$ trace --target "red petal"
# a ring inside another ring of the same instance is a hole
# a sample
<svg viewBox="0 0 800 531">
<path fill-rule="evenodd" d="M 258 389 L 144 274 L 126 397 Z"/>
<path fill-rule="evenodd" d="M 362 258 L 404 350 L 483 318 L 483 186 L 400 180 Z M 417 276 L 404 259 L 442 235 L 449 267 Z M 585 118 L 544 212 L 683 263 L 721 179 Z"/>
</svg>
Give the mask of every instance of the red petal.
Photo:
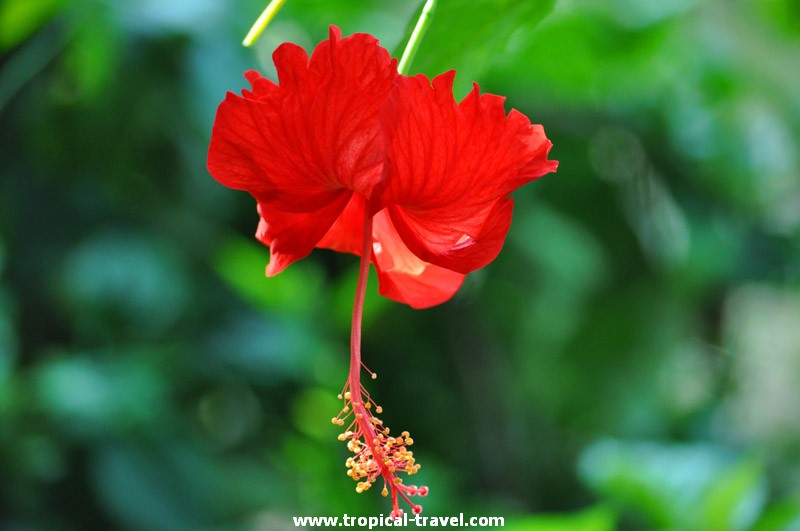
<svg viewBox="0 0 800 531">
<path fill-rule="evenodd" d="M 454 207 L 450 209 L 444 209 L 438 214 L 424 211 L 420 216 L 417 211 L 392 206 L 387 209 L 397 231 L 412 251 L 421 258 L 446 268 L 466 274 L 487 264 L 495 258 L 502 247 L 511 222 L 513 206 L 513 200 L 501 197 L 493 203 L 468 207 Z"/>
<path fill-rule="evenodd" d="M 540 126 L 535 126 L 521 113 L 513 111 L 506 117 L 501 97 L 489 94 L 480 95 L 478 86 L 458 105 L 452 95 L 453 71 L 434 78 L 432 85 L 425 76 L 399 77 L 380 118 L 387 142 L 387 160 L 385 188 L 378 207 L 389 207 L 389 214 L 399 234 L 410 250 L 424 261 L 462 273 L 467 273 L 485 265 L 495 258 L 501 248 L 510 223 L 513 203 L 507 197 L 513 190 L 535 178 L 555 170 L 557 163 L 546 159 L 550 144 Z"/>
<path fill-rule="evenodd" d="M 361 255 L 364 221 L 365 223 L 365 197 L 354 193 L 349 202 L 334 224 L 317 245 L 317 247 L 329 249 L 339 252 Z"/>
<path fill-rule="evenodd" d="M 288 213 L 304 213 L 318 210 L 337 198 L 342 189 L 357 191 L 368 197 L 382 176 L 383 152 L 379 124 L 379 111 L 391 90 L 396 73 L 396 64 L 373 36 L 358 34 L 342 39 L 339 30 L 332 27 L 330 39 L 320 44 L 309 59 L 302 49 L 292 44 L 280 45 L 273 57 L 278 72 L 279 86 L 251 72 L 246 74 L 252 85 L 252 91 L 244 91 L 242 97 L 229 93 L 218 109 L 209 150 L 208 167 L 213 176 L 226 186 L 251 192 L 262 203 Z"/>
<path fill-rule="evenodd" d="M 465 275 L 422 261 L 407 248 L 395 230 L 389 217 L 384 210 L 374 216 L 373 233 L 374 237 L 373 250 L 373 260 L 379 277 L 379 292 L 390 299 L 407 304 L 416 309 L 426 308 L 440 304 L 450 299 L 463 283 Z"/>
<path fill-rule="evenodd" d="M 419 309 L 437 305 L 450 299 L 463 282 L 465 275 L 448 270 L 425 262 L 416 257 L 405 245 L 395 229 L 387 212 L 382 210 L 373 217 L 373 246 L 371 259 L 377 270 L 380 293 L 393 300 Z M 361 256 L 363 228 L 366 204 L 363 197 L 355 194 L 342 214 L 317 246 L 341 252 L 350 253 Z"/>
<path fill-rule="evenodd" d="M 342 192 L 339 197 L 321 209 L 308 213 L 291 213 L 282 211 L 268 205 L 259 204 L 259 213 L 261 217 L 256 235 L 257 239 L 270 247 L 270 260 L 266 272 L 267 276 L 273 276 L 279 273 L 291 263 L 308 255 L 328 231 L 347 204 L 353 194 L 349 192 Z"/>
</svg>

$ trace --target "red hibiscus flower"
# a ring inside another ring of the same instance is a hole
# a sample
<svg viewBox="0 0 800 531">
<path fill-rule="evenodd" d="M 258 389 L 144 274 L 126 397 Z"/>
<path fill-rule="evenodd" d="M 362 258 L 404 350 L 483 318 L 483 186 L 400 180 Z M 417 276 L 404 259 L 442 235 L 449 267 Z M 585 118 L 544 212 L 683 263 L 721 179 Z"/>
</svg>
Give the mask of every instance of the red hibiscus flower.
<svg viewBox="0 0 800 531">
<path fill-rule="evenodd" d="M 282 44 L 274 54 L 278 85 L 252 71 L 245 74 L 253 88 L 239 96 L 229 92 L 217 111 L 208 156 L 208 170 L 222 185 L 249 192 L 257 201 L 260 221 L 256 237 L 271 249 L 267 275 L 273 276 L 317 247 L 359 255 L 362 261 L 353 319 L 350 373 L 341 397 L 345 404 L 333 424 L 350 423 L 340 437 L 355 455 L 348 460 L 349 475 L 358 482 L 358 493 L 368 489 L 379 476 L 391 490 L 394 516 L 399 514 L 397 495 L 409 502 L 416 513 L 421 509 L 407 499 L 410 495 L 427 493 L 426 487 L 404 486 L 396 475 L 400 470 L 412 474 L 419 468 L 407 447 L 413 442 L 406 432 L 393 438 L 374 414 L 381 411 L 361 387 L 360 325 L 365 282 L 370 264 L 376 268 L 382 295 L 419 309 L 447 302 L 459 288 L 467 274 L 489 263 L 498 255 L 511 222 L 513 202 L 508 195 L 522 185 L 556 169 L 557 162 L 546 159 L 551 146 L 542 128 L 514 109 L 506 115 L 502 97 L 480 93 L 477 85 L 459 104 L 453 98 L 454 71 L 429 79 L 423 75 L 408 77 L 397 73 L 397 64 L 370 34 L 357 34 L 342 39 L 339 29 L 331 26 L 329 39 L 321 43 L 310 56 L 293 44 Z"/>
<path fill-rule="evenodd" d="M 332 26 L 329 39 L 318 46 L 309 59 L 300 47 L 285 43 L 273 54 L 279 80 L 278 85 L 252 71 L 245 74 L 253 88 L 239 96 L 230 92 L 217 111 L 208 158 L 209 171 L 221 184 L 251 193 L 258 202 L 261 221 L 257 238 L 270 247 L 269 277 L 319 247 L 360 255 L 365 214 L 374 215 L 371 258 L 379 276 L 380 293 L 394 300 L 420 309 L 445 302 L 458 290 L 466 274 L 491 262 L 498 254 L 510 225 L 513 202 L 507 195 L 520 186 L 557 168 L 557 162 L 546 159 L 551 144 L 540 127 L 515 110 L 506 116 L 502 97 L 479 93 L 478 86 L 458 105 L 452 95 L 453 71 L 429 80 L 423 75 L 408 77 L 397 74 L 396 63 L 371 35 L 358 34 L 342 39 L 339 29 Z"/>
</svg>

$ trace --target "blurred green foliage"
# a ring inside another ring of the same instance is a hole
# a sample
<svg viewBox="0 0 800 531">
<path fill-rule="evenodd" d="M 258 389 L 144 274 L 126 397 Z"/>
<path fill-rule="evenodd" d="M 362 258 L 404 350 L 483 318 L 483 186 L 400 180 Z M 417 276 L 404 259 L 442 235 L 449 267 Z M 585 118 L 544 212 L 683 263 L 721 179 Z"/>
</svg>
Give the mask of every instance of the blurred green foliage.
<svg viewBox="0 0 800 531">
<path fill-rule="evenodd" d="M 420 312 L 380 299 L 372 277 L 364 329 L 365 360 L 381 377 L 370 387 L 393 430 L 411 430 L 422 469 L 418 480 L 430 486 L 425 515 L 504 515 L 507 529 L 536 531 L 638 529 L 787 531 L 800 529 L 800 95 L 800 10 L 795 0 L 479 0 L 441 0 L 411 71 L 434 75 L 456 67 L 458 96 L 476 81 L 546 127 L 560 171 L 516 192 L 515 219 L 503 252 L 493 264 L 471 275 L 453 302 Z M 242 72 L 254 66 L 271 75 L 270 53 L 283 40 L 310 47 L 326 37 L 328 24 L 373 33 L 391 50 L 400 50 L 422 2 L 290 0 L 253 50 L 238 45 L 265 2 L 59 0 L 1 0 L 0 10 L 0 530 L 293 529 L 290 515 L 387 514 L 384 498 L 357 494 L 344 472 L 345 449 L 330 424 L 346 370 L 356 259 L 320 251 L 270 280 L 262 277 L 269 253 L 252 238 L 257 219 L 252 199 L 217 185 L 204 168 L 214 110 L 226 92 L 245 87 Z"/>
</svg>

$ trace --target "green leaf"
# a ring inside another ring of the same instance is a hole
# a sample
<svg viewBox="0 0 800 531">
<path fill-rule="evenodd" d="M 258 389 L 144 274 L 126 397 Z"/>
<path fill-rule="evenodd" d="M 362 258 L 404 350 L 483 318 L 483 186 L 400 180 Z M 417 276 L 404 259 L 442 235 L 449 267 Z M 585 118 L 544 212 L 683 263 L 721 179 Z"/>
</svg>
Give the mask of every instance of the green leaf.
<svg viewBox="0 0 800 531">
<path fill-rule="evenodd" d="M 121 35 L 112 18 L 112 13 L 101 6 L 86 13 L 86 20 L 81 24 L 64 56 L 64 65 L 71 77 L 78 95 L 85 100 L 90 101 L 100 95 L 114 79 L 119 70 L 118 64 L 121 58 Z"/>
<path fill-rule="evenodd" d="M 641 443 L 628 443 L 606 440 L 594 444 L 585 452 L 581 460 L 581 473 L 587 483 L 609 499 L 648 520 L 653 527 L 667 529 L 702 529 L 710 531 L 732 531 L 749 529 L 762 511 L 766 498 L 766 486 L 763 467 L 757 459 L 737 459 L 735 455 L 721 447 L 699 444 L 689 445 Z"/>
<path fill-rule="evenodd" d="M 505 49 L 511 36 L 518 32 L 525 34 L 532 32 L 543 18 L 550 12 L 555 4 L 554 0 L 541 0 L 526 2 L 514 0 L 439 0 L 436 6 L 432 23 L 428 29 L 410 71 L 411 74 L 420 72 L 433 76 L 455 68 L 458 73 L 455 88 L 456 95 L 461 96 L 469 90 L 473 81 L 479 80 L 484 72 L 492 65 L 493 59 Z M 413 17 L 406 35 L 406 42 L 417 19 Z"/>
<path fill-rule="evenodd" d="M 508 519 L 505 526 L 506 530 L 515 531 L 613 531 L 615 527 L 615 514 L 611 509 L 605 506 L 599 505 L 580 512 L 571 514 L 538 515 L 517 519 Z"/>
<path fill-rule="evenodd" d="M 722 449 L 708 445 L 674 445 L 647 443 L 629 443 L 603 439 L 589 447 L 581 457 L 580 472 L 586 483 L 607 498 L 647 519 L 653 527 L 668 529 L 686 527 L 686 522 L 698 508 L 698 502 L 707 488 L 726 468 L 732 457 Z"/>
<path fill-rule="evenodd" d="M 315 388 L 307 389 L 292 401 L 292 419 L 295 426 L 298 430 L 312 438 L 319 439 L 334 438 L 344 430 L 331 424 L 330 419 L 340 412 L 343 403 L 336 398 L 336 394 L 330 389 Z"/>
<path fill-rule="evenodd" d="M 758 460 L 750 459 L 740 463 L 719 477 L 709 489 L 705 497 L 704 510 L 705 529 L 712 531 L 730 531 L 748 529 L 756 519 L 763 508 L 766 500 L 767 490 L 763 475 L 763 467 Z"/>
<path fill-rule="evenodd" d="M 64 0 L 6 0 L 0 4 L 0 51 L 5 51 L 20 43 L 46 23 L 60 8 Z"/>
<path fill-rule="evenodd" d="M 122 433 L 133 428 L 146 429 L 158 421 L 157 416 L 166 409 L 165 400 L 164 381 L 154 368 L 143 363 L 138 358 L 149 354 L 144 350 L 131 353 L 129 360 L 124 358 L 126 351 L 83 354 L 59 355 L 38 366 L 32 381 L 37 404 L 58 427 L 64 433 L 77 440 L 101 438 L 110 433 Z M 110 357 L 115 355 L 120 358 L 99 360 L 98 356 Z"/>
<path fill-rule="evenodd" d="M 278 275 L 268 279 L 264 277 L 264 271 L 269 258 L 269 253 L 264 247 L 239 238 L 232 238 L 220 248 L 215 261 L 215 268 L 219 275 L 244 299 L 257 308 L 280 314 L 295 316 L 309 316 L 316 307 L 323 291 L 321 272 L 308 260 L 294 264 Z"/>
<path fill-rule="evenodd" d="M 759 521 L 752 529 L 752 531 L 796 531 L 800 529 L 800 502 L 793 500 L 784 500 L 772 504 L 764 513 Z"/>
</svg>

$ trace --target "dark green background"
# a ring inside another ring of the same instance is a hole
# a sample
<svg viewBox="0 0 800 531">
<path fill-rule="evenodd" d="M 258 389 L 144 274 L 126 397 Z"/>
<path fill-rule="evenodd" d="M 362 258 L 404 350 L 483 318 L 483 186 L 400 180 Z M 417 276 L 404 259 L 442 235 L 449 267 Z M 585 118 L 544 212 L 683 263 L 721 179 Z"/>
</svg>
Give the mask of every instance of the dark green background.
<svg viewBox="0 0 800 531">
<path fill-rule="evenodd" d="M 415 479 L 430 486 L 425 515 L 504 515 L 507 530 L 591 530 L 630 529 L 795 531 L 800 529 L 800 6 L 795 0 L 574 0 L 568 1 L 442 0 L 411 71 L 432 75 L 456 67 L 458 98 L 476 81 L 546 127 L 560 170 L 518 191 L 513 225 L 499 259 L 472 275 L 451 303 L 419 312 L 379 298 L 372 278 L 364 328 L 364 359 L 381 377 L 369 386 L 394 431 L 410 430 L 422 470 Z M 255 242 L 256 208 L 248 195 L 223 188 L 208 175 L 204 160 L 215 109 L 227 91 L 246 87 L 242 72 L 253 67 L 271 75 L 270 53 L 279 42 L 293 41 L 309 49 L 327 36 L 327 25 L 373 33 L 391 50 L 401 49 L 418 2 L 290 0 L 253 50 L 238 44 L 265 3 L 212 0 L 0 0 L 0 530 L 293 530 L 290 515 L 388 514 L 389 504 L 374 491 L 358 496 L 343 467 L 347 452 L 330 423 L 347 370 L 349 326 L 357 259 L 320 250 L 271 280 L 263 277 L 269 251 Z"/>
</svg>

